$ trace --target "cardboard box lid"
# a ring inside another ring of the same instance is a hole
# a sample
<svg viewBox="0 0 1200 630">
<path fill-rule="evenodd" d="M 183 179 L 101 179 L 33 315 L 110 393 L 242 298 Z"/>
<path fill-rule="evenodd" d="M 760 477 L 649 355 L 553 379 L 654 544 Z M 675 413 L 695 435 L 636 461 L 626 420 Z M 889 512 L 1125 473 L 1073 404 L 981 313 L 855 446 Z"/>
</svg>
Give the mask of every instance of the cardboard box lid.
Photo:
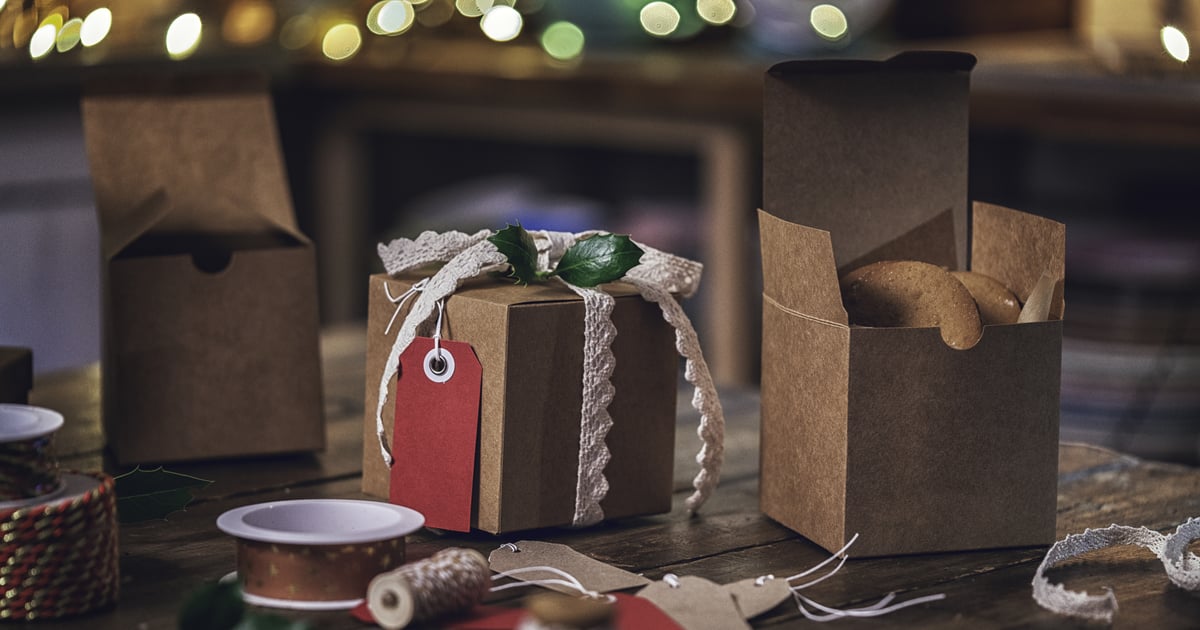
<svg viewBox="0 0 1200 630">
<path fill-rule="evenodd" d="M 836 263 L 839 271 L 865 259 L 903 234 L 923 238 L 921 246 L 933 248 L 927 256 L 933 263 L 948 257 L 960 268 L 966 268 L 967 243 L 968 119 L 969 73 L 976 61 L 970 54 L 946 52 L 909 52 L 884 61 L 823 60 L 782 62 L 767 72 L 764 89 L 764 208 L 771 215 L 831 232 Z M 950 209 L 954 239 L 948 243 L 936 236 L 948 222 L 940 218 Z"/>
<path fill-rule="evenodd" d="M 109 91 L 86 95 L 81 104 L 87 150 L 100 224 L 103 255 L 109 260 L 142 236 L 192 234 L 216 235 L 281 233 L 307 244 L 295 221 L 270 97 L 261 86 L 225 85 L 214 86 L 196 82 L 174 83 L 133 91 Z"/>
</svg>

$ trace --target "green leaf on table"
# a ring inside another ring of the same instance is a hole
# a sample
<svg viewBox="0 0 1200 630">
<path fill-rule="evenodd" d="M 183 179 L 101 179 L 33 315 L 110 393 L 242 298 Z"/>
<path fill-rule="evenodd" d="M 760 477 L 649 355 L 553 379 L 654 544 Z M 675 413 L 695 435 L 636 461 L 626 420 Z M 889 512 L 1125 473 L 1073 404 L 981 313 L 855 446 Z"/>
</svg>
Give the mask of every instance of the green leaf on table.
<svg viewBox="0 0 1200 630">
<path fill-rule="evenodd" d="M 185 508 L 194 499 L 193 492 L 211 485 L 211 481 L 179 473 L 168 471 L 160 467 L 149 470 L 139 467 L 115 478 L 119 523 L 131 523 L 163 519 L 171 513 Z"/>
<path fill-rule="evenodd" d="M 639 263 L 644 251 L 625 235 L 606 234 L 594 236 L 578 241 L 565 251 L 553 274 L 572 284 L 581 287 L 593 287 L 597 285 L 618 280 Z"/>
<path fill-rule="evenodd" d="M 516 283 L 524 285 L 539 278 L 536 272 L 537 253 L 536 247 L 530 234 L 519 224 L 509 225 L 505 228 L 488 237 L 488 241 L 495 245 L 499 251 L 507 257 L 510 267 L 509 277 L 514 278 Z"/>
</svg>

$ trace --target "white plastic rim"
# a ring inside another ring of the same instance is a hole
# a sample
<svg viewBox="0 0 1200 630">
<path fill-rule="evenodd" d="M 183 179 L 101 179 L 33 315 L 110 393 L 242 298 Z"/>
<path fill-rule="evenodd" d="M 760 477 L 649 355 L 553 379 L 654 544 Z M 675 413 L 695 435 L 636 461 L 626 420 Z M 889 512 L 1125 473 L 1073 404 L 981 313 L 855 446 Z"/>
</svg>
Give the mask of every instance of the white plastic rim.
<svg viewBox="0 0 1200 630">
<path fill-rule="evenodd" d="M 415 532 L 424 525 L 424 515 L 409 508 L 382 502 L 338 499 L 311 499 L 269 502 L 240 507 L 226 512 L 217 518 L 217 527 L 226 533 L 237 538 L 269 543 L 315 545 L 359 544 L 394 539 Z"/>
<path fill-rule="evenodd" d="M 0 443 L 14 442 L 28 440 L 50 434 L 58 430 L 63 424 L 63 417 L 60 413 L 44 408 L 20 404 L 6 403 L 0 405 Z"/>
<path fill-rule="evenodd" d="M 57 503 L 65 500 L 77 498 L 95 489 L 100 482 L 92 476 L 74 473 L 64 473 L 58 487 L 50 492 L 36 497 L 0 502 L 0 509 L 10 509 L 52 503 Z"/>
<path fill-rule="evenodd" d="M 306 611 L 324 611 L 347 610 L 354 608 L 361 603 L 364 599 L 319 601 L 287 600 L 260 596 L 242 591 L 242 601 L 253 605 L 276 608 Z M 238 580 L 238 575 L 236 571 L 227 574 L 220 579 L 220 583 L 229 583 Z"/>
</svg>

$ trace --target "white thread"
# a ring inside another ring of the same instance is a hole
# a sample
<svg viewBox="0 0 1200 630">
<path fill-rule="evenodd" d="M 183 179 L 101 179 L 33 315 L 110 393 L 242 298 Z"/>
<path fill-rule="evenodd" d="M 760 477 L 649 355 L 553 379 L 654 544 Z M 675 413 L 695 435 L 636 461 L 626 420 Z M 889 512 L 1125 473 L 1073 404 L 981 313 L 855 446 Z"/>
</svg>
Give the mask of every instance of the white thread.
<svg viewBox="0 0 1200 630">
<path fill-rule="evenodd" d="M 594 599 L 606 599 L 610 602 L 615 601 L 615 597 L 603 594 L 597 591 L 587 589 L 576 577 L 567 572 L 552 566 L 530 566 L 528 567 L 520 567 L 497 573 L 492 576 L 492 581 L 503 578 L 509 578 L 517 581 L 505 584 L 492 586 L 489 591 L 494 592 L 531 586 L 542 586 L 553 585 L 566 587 L 579 592 L 582 596 Z M 535 573 L 550 573 L 559 576 L 564 579 L 547 578 L 541 579 L 524 579 L 517 576 L 522 574 Z"/>
<path fill-rule="evenodd" d="M 384 331 L 385 336 L 389 334 L 391 328 L 404 305 L 410 297 L 423 290 L 428 280 L 427 278 L 421 280 L 414 284 L 400 296 L 396 297 L 392 297 L 387 281 L 383 285 L 384 290 L 387 298 L 396 307 Z"/>
<path fill-rule="evenodd" d="M 670 588 L 676 589 L 680 587 L 680 582 L 678 578 L 679 577 L 672 573 L 668 573 L 663 576 L 662 581 L 666 583 Z"/>
<path fill-rule="evenodd" d="M 819 622 L 825 622 L 849 617 L 854 618 L 867 618 L 885 615 L 912 606 L 946 599 L 944 594 L 938 594 L 911 599 L 888 607 L 881 607 L 882 602 L 890 602 L 894 597 L 893 593 L 871 606 L 852 609 L 836 609 L 824 606 L 807 597 L 793 592 L 799 610 L 808 620 Z M 810 612 L 805 608 L 805 604 L 826 612 L 826 615 L 816 615 Z"/>
<path fill-rule="evenodd" d="M 777 578 L 772 574 L 761 576 L 755 579 L 754 584 L 758 587 L 764 586 L 767 581 L 771 581 Z"/>
<path fill-rule="evenodd" d="M 1171 582 L 1182 588 L 1192 591 L 1200 590 L 1200 559 L 1186 550 L 1190 542 L 1200 537 L 1200 520 L 1190 517 L 1172 533 L 1166 536 L 1144 527 L 1132 527 L 1113 524 L 1101 529 L 1087 529 L 1081 534 L 1071 534 L 1051 546 L 1035 573 L 1032 583 L 1033 597 L 1038 604 L 1054 613 L 1110 623 L 1119 609 L 1116 597 L 1111 589 L 1106 587 L 1104 595 L 1091 595 L 1085 592 L 1068 590 L 1061 584 L 1053 584 L 1044 576 L 1045 571 L 1068 559 L 1093 551 L 1109 547 L 1127 545 L 1144 547 L 1160 558 Z"/>
<path fill-rule="evenodd" d="M 442 358 L 442 349 L 440 344 L 444 313 L 444 306 L 445 300 L 443 299 L 437 302 L 438 313 L 432 338 L 434 345 L 434 350 L 438 358 Z"/>
<path fill-rule="evenodd" d="M 508 542 L 510 543 L 505 543 L 499 548 L 503 549 L 507 549 L 515 553 L 520 553 L 521 551 L 515 543 Z"/>
<path fill-rule="evenodd" d="M 844 557 L 846 551 L 857 541 L 859 534 L 855 533 L 845 545 L 822 562 L 804 571 L 786 578 L 786 581 L 790 583 L 792 581 L 811 574 L 829 564 L 839 557 Z"/>
<path fill-rule="evenodd" d="M 805 617 L 813 621 L 823 622 L 848 617 L 872 617 L 884 615 L 914 605 L 945 599 L 944 593 L 920 597 L 889 606 L 895 597 L 895 593 L 890 593 L 871 606 L 848 609 L 837 609 L 825 606 L 805 596 L 799 592 L 825 580 L 839 572 L 849 558 L 845 553 L 856 541 L 860 535 L 856 533 L 843 547 L 818 564 L 806 570 L 786 578 L 791 592 L 799 610 Z M 799 585 L 791 586 L 789 582 L 809 575 L 822 568 L 840 557 L 837 565 L 824 575 Z M 805 603 L 828 614 L 822 615 L 814 614 L 807 610 Z"/>
</svg>

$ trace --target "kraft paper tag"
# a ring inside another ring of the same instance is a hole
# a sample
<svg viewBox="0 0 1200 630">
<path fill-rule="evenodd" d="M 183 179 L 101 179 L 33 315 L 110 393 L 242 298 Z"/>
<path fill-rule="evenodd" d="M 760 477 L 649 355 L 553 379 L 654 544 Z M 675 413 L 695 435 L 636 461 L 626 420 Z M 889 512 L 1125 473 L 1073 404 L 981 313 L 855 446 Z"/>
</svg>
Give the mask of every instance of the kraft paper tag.
<svg viewBox="0 0 1200 630">
<path fill-rule="evenodd" d="M 466 342 L 440 341 L 441 353 L 435 351 L 433 339 L 417 336 L 401 356 L 396 392 L 395 419 L 392 450 L 394 461 L 390 474 L 389 501 L 417 510 L 425 516 L 425 525 L 433 528 L 463 532 L 470 531 L 481 390 L 482 368 L 472 348 Z"/>
<path fill-rule="evenodd" d="M 723 589 L 733 598 L 743 618 L 749 620 L 773 609 L 791 597 L 791 592 L 786 580 L 767 576 L 759 578 L 751 578 L 724 585 Z"/>
<path fill-rule="evenodd" d="M 491 569 L 497 573 L 530 567 L 547 566 L 558 569 L 576 578 L 587 590 L 602 593 L 646 585 L 652 583 L 648 579 L 581 554 L 566 545 L 536 541 L 521 541 L 502 546 L 491 553 L 489 559 Z M 514 578 L 524 581 L 531 581 L 563 578 L 548 571 L 531 571 L 522 573 Z M 579 595 L 578 591 L 569 587 L 546 583 L 545 587 L 570 595 Z"/>
<path fill-rule="evenodd" d="M 733 599 L 725 588 L 706 579 L 694 576 L 683 576 L 670 581 L 666 579 L 651 584 L 639 592 L 636 596 L 649 600 L 660 608 L 686 630 L 729 629 L 750 629 Z"/>
</svg>

